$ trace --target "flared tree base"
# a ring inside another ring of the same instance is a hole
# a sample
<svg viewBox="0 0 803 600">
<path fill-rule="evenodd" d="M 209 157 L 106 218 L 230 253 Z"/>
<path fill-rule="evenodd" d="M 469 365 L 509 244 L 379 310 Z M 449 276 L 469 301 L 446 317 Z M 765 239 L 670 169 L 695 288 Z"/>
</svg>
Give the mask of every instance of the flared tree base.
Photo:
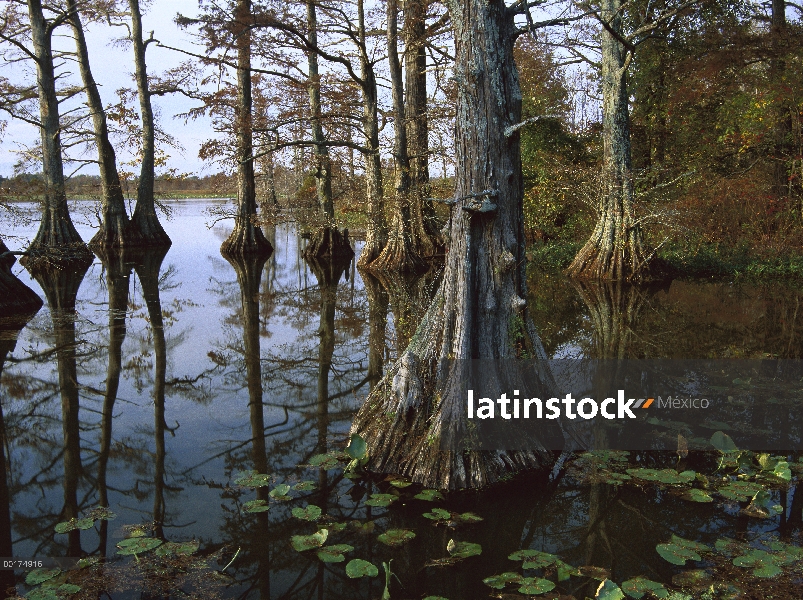
<svg viewBox="0 0 803 600">
<path fill-rule="evenodd" d="M 349 242 L 347 229 L 340 232 L 336 227 L 320 227 L 311 238 L 303 253 L 304 258 L 309 260 L 328 261 L 339 262 L 353 258 L 354 252 Z"/>
<path fill-rule="evenodd" d="M 271 244 L 264 235 L 260 228 L 249 224 L 248 226 L 238 225 L 221 245 L 220 251 L 223 256 L 228 258 L 245 257 L 261 255 L 269 256 L 273 252 L 273 248 Z"/>
<path fill-rule="evenodd" d="M 640 235 L 631 235 L 629 239 L 606 244 L 597 236 L 591 236 L 575 257 L 565 272 L 570 277 L 581 280 L 637 282 L 642 281 L 652 281 L 670 278 L 672 273 L 661 260 L 655 258 L 653 253 L 648 253 L 644 251 Z"/>
<path fill-rule="evenodd" d="M 127 246 L 130 248 L 150 248 L 169 247 L 172 243 L 170 238 L 162 226 L 155 212 L 138 212 L 135 208 L 135 212 L 125 233 L 127 240 Z"/>
<path fill-rule="evenodd" d="M 375 272 L 396 272 L 413 274 L 418 273 L 424 273 L 429 269 L 429 265 L 415 252 L 409 240 L 401 236 L 397 236 L 389 240 L 387 244 L 377 258 L 365 266 L 368 270 Z"/>
</svg>

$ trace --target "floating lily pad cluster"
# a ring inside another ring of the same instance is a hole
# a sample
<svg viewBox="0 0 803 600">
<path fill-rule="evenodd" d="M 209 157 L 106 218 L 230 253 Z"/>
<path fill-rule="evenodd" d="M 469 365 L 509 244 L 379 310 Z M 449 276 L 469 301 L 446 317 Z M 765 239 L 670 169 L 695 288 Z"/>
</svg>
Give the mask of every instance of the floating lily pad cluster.
<svg viewBox="0 0 803 600">
<path fill-rule="evenodd" d="M 37 569 L 29 572 L 26 577 L 25 581 L 28 586 L 39 586 L 30 591 L 26 596 L 29 600 L 62 600 L 80 591 L 81 587 L 66 581 L 67 574 L 58 568 L 52 568 L 48 569 Z"/>
<path fill-rule="evenodd" d="M 423 517 L 434 521 L 438 524 L 448 524 L 451 526 L 455 526 L 476 523 L 484 519 L 472 512 L 460 513 L 453 512 L 440 508 L 435 508 L 430 512 L 423 513 Z"/>
<path fill-rule="evenodd" d="M 60 534 L 67 533 L 74 530 L 88 530 L 94 526 L 95 521 L 102 520 L 114 520 L 116 516 L 108 507 L 98 507 L 88 512 L 84 517 L 79 519 L 73 518 L 68 521 L 57 523 L 54 528 L 55 532 Z"/>
</svg>

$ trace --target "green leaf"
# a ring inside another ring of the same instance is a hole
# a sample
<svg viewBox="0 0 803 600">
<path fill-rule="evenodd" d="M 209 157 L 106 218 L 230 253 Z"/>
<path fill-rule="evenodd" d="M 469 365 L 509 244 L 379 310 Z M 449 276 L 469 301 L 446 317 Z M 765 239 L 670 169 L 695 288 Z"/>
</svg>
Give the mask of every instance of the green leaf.
<svg viewBox="0 0 803 600">
<path fill-rule="evenodd" d="M 186 542 L 167 542 L 156 548 L 155 553 L 158 556 L 188 556 L 193 554 L 198 551 L 200 545 L 199 541 L 194 540 Z"/>
<path fill-rule="evenodd" d="M 789 463 L 786 461 L 778 461 L 773 470 L 773 474 L 777 477 L 786 481 L 791 481 L 791 471 L 789 467 Z"/>
<path fill-rule="evenodd" d="M 624 593 L 633 598 L 640 600 L 643 596 L 649 592 L 659 599 L 664 599 L 668 597 L 669 593 L 662 584 L 645 578 L 637 577 L 626 581 L 622 584 L 621 588 Z"/>
<path fill-rule="evenodd" d="M 710 440 L 711 443 L 720 453 L 725 454 L 739 451 L 732 439 L 728 435 L 721 431 L 717 431 L 712 436 Z"/>
<path fill-rule="evenodd" d="M 162 544 L 162 540 L 155 538 L 137 537 L 135 538 L 127 538 L 117 543 L 118 553 L 120 555 L 135 555 L 147 552 L 156 548 Z"/>
<path fill-rule="evenodd" d="M 268 486 L 270 483 L 270 475 L 265 474 L 261 474 L 255 471 L 248 471 L 241 473 L 235 478 L 234 483 L 238 486 L 255 488 Z"/>
<path fill-rule="evenodd" d="M 577 568 L 580 575 L 596 579 L 600 581 L 603 581 L 609 577 L 610 577 L 610 573 L 608 570 L 601 567 L 587 565 Z"/>
<path fill-rule="evenodd" d="M 448 600 L 447 598 L 440 596 L 428 596 L 423 599 L 424 600 Z"/>
<path fill-rule="evenodd" d="M 415 538 L 415 533 L 412 531 L 404 529 L 391 529 L 378 536 L 378 540 L 384 544 L 393 547 L 398 547 Z"/>
<path fill-rule="evenodd" d="M 550 591 L 555 588 L 555 584 L 553 582 L 546 579 L 538 578 L 522 578 L 520 582 L 522 585 L 518 589 L 519 592 L 524 594 L 533 595 L 543 594 Z"/>
<path fill-rule="evenodd" d="M 468 558 L 468 557 L 480 555 L 482 551 L 480 544 L 467 542 L 456 542 L 452 539 L 450 539 L 447 545 L 447 550 L 452 557 L 457 558 Z"/>
<path fill-rule="evenodd" d="M 764 488 L 759 483 L 744 481 L 732 481 L 717 490 L 719 494 L 728 499 L 740 501 L 747 501 Z"/>
<path fill-rule="evenodd" d="M 320 548 L 325 543 L 329 533 L 327 529 L 322 529 L 315 533 L 310 535 L 296 535 L 291 537 L 291 544 L 296 551 L 302 552 L 316 548 Z"/>
<path fill-rule="evenodd" d="M 564 562 L 558 559 L 555 563 L 557 570 L 557 578 L 559 582 L 568 580 L 572 576 L 580 576 L 580 571 L 571 565 Z"/>
<path fill-rule="evenodd" d="M 430 512 L 422 514 L 426 518 L 434 520 L 447 520 L 451 519 L 451 512 L 447 510 L 440 508 L 435 508 Z"/>
<path fill-rule="evenodd" d="M 371 494 L 370 499 L 365 501 L 365 505 L 369 506 L 380 507 L 386 507 L 399 498 L 393 494 L 378 493 L 376 494 Z"/>
<path fill-rule="evenodd" d="M 696 502 L 704 503 L 713 502 L 713 498 L 705 491 L 697 488 L 693 488 L 686 491 L 683 495 L 684 499 Z"/>
<path fill-rule="evenodd" d="M 360 559 L 352 559 L 346 566 L 346 573 L 349 578 L 376 577 L 379 572 L 377 567 L 370 562 Z"/>
<path fill-rule="evenodd" d="M 32 590 L 25 596 L 28 600 L 59 600 L 59 597 L 56 593 L 56 588 L 48 586 L 42 586 L 44 587 L 39 587 Z"/>
<path fill-rule="evenodd" d="M 340 462 L 337 455 L 329 453 L 330 454 L 321 454 L 313 456 L 309 461 L 309 465 L 311 466 L 329 470 L 339 466 Z"/>
<path fill-rule="evenodd" d="M 323 562 L 328 563 L 343 562 L 345 559 L 344 554 L 354 550 L 353 546 L 346 544 L 340 544 L 336 545 L 326 546 L 317 551 L 317 557 Z"/>
<path fill-rule="evenodd" d="M 68 583 L 64 583 L 56 588 L 57 592 L 59 592 L 59 595 L 71 595 L 81 591 L 82 588 L 80 586 Z"/>
<path fill-rule="evenodd" d="M 308 505 L 304 508 L 297 507 L 292 509 L 292 515 L 297 518 L 308 521 L 314 521 L 321 517 L 322 509 L 315 505 Z"/>
<path fill-rule="evenodd" d="M 471 512 L 467 512 L 455 516 L 454 520 L 459 523 L 474 523 L 479 522 L 485 520 L 477 514 Z"/>
<path fill-rule="evenodd" d="M 502 589 L 507 585 L 511 583 L 519 583 L 523 579 L 522 576 L 516 573 L 506 572 L 499 575 L 496 575 L 483 579 L 483 583 L 494 589 Z"/>
<path fill-rule="evenodd" d="M 303 481 L 293 485 L 292 489 L 296 491 L 311 491 L 317 488 L 315 483 L 311 481 Z"/>
<path fill-rule="evenodd" d="M 624 594 L 620 588 L 608 578 L 601 583 L 596 592 L 595 598 L 598 600 L 621 600 L 624 598 Z"/>
<path fill-rule="evenodd" d="M 401 489 L 404 488 L 408 487 L 413 484 L 412 483 L 412 482 L 400 479 L 397 479 L 390 481 L 390 485 Z"/>
<path fill-rule="evenodd" d="M 730 555 L 742 552 L 746 552 L 749 548 L 746 544 L 729 538 L 720 538 L 715 542 L 715 547 L 719 552 Z"/>
<path fill-rule="evenodd" d="M 73 518 L 66 522 L 58 523 L 54 528 L 55 532 L 62 534 L 78 529 L 83 530 L 87 530 L 93 527 L 95 521 L 91 518 L 87 517 L 86 518 L 78 519 Z"/>
<path fill-rule="evenodd" d="M 350 440 L 349 446 L 345 449 L 345 453 L 351 458 L 355 460 L 359 460 L 364 459 L 367 455 L 367 445 L 365 440 L 357 434 L 352 434 Z"/>
<path fill-rule="evenodd" d="M 547 553 L 531 550 L 526 551 L 520 551 L 517 553 L 513 553 L 509 558 L 515 555 L 520 555 L 524 558 L 523 569 L 539 569 L 544 568 L 553 564 L 558 560 L 557 556 Z"/>
<path fill-rule="evenodd" d="M 677 586 L 684 587 L 708 587 L 712 580 L 711 574 L 705 570 L 697 569 L 695 570 L 685 571 L 675 575 L 672 578 L 672 583 Z"/>
<path fill-rule="evenodd" d="M 60 568 L 54 568 L 50 569 L 35 569 L 27 574 L 25 580 L 26 584 L 33 586 L 33 585 L 37 585 L 52 579 L 57 576 L 62 572 Z"/>
<path fill-rule="evenodd" d="M 443 495 L 437 490 L 429 489 L 425 489 L 420 492 L 413 497 L 417 499 L 426 501 L 430 501 L 443 500 Z"/>
<path fill-rule="evenodd" d="M 243 511 L 247 513 L 254 513 L 265 512 L 269 510 L 270 506 L 268 505 L 266 500 L 260 499 L 257 499 L 245 502 L 242 506 Z"/>
<path fill-rule="evenodd" d="M 669 562 L 676 565 L 685 565 L 687 560 L 693 560 L 697 561 L 702 560 L 700 556 L 695 550 L 672 543 L 664 543 L 656 545 L 656 549 L 660 556 Z"/>
<path fill-rule="evenodd" d="M 270 491 L 269 494 L 272 498 L 279 500 L 285 500 L 289 499 L 288 493 L 291 489 L 290 485 L 284 484 L 279 484 Z"/>
<path fill-rule="evenodd" d="M 777 563 L 783 564 L 786 562 L 783 558 L 758 549 L 752 549 L 747 554 L 734 558 L 732 562 L 735 566 L 744 567 L 753 567 L 753 574 L 758 577 L 767 578 L 774 577 L 782 572 L 782 570 Z"/>
</svg>

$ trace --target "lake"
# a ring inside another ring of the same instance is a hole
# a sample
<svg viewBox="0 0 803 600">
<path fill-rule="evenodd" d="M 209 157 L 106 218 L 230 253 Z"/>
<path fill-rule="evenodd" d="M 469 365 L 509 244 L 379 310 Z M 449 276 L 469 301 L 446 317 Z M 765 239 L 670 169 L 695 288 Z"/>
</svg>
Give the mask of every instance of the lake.
<svg viewBox="0 0 803 600">
<path fill-rule="evenodd" d="M 211 225 L 218 200 L 171 201 L 173 216 L 163 224 L 174 243 L 166 255 L 147 254 L 128 261 L 97 259 L 82 277 L 55 275 L 41 285 L 16 263 L 12 271 L 47 302 L 14 340 L 7 333 L 1 391 L 9 508 L 0 505 L 0 528 L 15 557 L 102 556 L 132 572 L 109 576 L 109 597 L 352 598 L 380 598 L 386 583 L 381 564 L 390 560 L 392 598 L 486 598 L 495 591 L 481 580 L 518 567 L 507 555 L 522 548 L 554 554 L 572 566 L 595 565 L 618 583 L 640 575 L 669 586 L 681 570 L 654 550 L 673 535 L 713 546 L 722 537 L 760 544 L 771 534 L 800 545 L 800 496 L 794 489 L 770 492 L 784 512 L 750 519 L 736 502 L 680 502 L 665 485 L 617 485 L 580 476 L 524 474 L 487 490 L 452 494 L 438 503 L 413 497 L 422 490 L 379 479 L 344 477 L 343 469 L 306 467 L 314 456 L 345 448 L 352 417 L 381 372 L 411 336 L 439 281 L 436 270 L 416 281 L 364 279 L 353 263 L 334 268 L 306 263 L 301 256 L 305 242 L 290 223 L 264 228 L 276 251 L 264 263 L 232 265 L 217 250 L 231 229 L 227 221 Z M 798 359 L 803 355 L 802 293 L 785 287 L 678 281 L 663 286 L 586 285 L 530 270 L 530 306 L 549 358 Z M 118 554 L 118 545 L 139 525 L 146 539 L 196 543 L 207 565 L 172 565 L 172 572 Z M 325 525 L 332 543 L 352 546 L 329 561 L 293 548 L 290 537 L 312 534 Z M 584 573 L 556 582 L 564 596 L 593 596 L 602 578 Z M 53 527 L 71 517 L 80 517 L 99 505 L 108 506 L 117 516 L 60 534 Z M 347 578 L 344 564 L 355 557 L 379 566 L 379 577 Z M 450 540 L 481 544 L 482 554 L 448 564 Z M 631 458 L 642 467 L 676 468 L 679 457 L 645 452 Z M 421 516 L 436 506 L 456 515 L 472 512 L 484 520 L 470 523 Z M 411 530 L 416 538 L 396 548 L 376 538 L 390 529 Z M 716 456 L 690 456 L 683 466 L 699 472 L 716 470 Z M 13 243 L 2 226 L 7 244 L 15 250 L 35 234 L 35 226 L 15 228 Z M 245 486 L 241 474 L 252 470 L 270 475 L 268 487 Z M 316 524 L 291 512 L 312 504 L 322 509 Z M 392 502 L 364 503 L 377 493 L 394 493 Z M 18 592 L 26 593 L 25 570 L 16 570 Z M 778 590 L 800 591 L 800 576 Z M 78 228 L 86 241 L 94 233 L 85 223 Z M 717 573 L 722 564 L 713 559 L 708 571 Z M 757 575 L 744 586 L 762 584 Z"/>
</svg>

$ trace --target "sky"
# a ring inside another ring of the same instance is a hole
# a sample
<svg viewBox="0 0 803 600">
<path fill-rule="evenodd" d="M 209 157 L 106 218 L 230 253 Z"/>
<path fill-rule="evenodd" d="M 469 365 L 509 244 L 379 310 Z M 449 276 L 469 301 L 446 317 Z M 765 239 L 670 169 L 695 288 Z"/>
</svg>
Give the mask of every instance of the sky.
<svg viewBox="0 0 803 600">
<path fill-rule="evenodd" d="M 116 100 L 115 91 L 122 87 L 135 87 L 133 76 L 133 54 L 131 48 L 113 44 L 113 39 L 125 35 L 125 29 L 98 24 L 85 24 L 91 67 L 105 104 Z M 207 120 L 185 122 L 181 119 L 174 119 L 173 115 L 188 110 L 195 102 L 177 95 L 152 98 L 154 106 L 161 114 L 161 127 L 178 140 L 184 148 L 183 156 L 171 150 L 170 166 L 180 171 L 202 175 L 221 171 L 217 164 L 205 164 L 197 158 L 200 143 L 212 136 Z M 173 21 L 177 13 L 189 16 L 197 14 L 199 0 L 161 0 L 152 4 L 143 15 L 143 27 L 146 38 L 153 29 L 155 38 L 169 45 L 198 52 L 200 48 L 193 48 L 192 36 L 179 29 Z M 17 159 L 14 152 L 22 145 L 34 142 L 39 134 L 38 130 L 27 124 L 9 120 L 8 115 L 0 112 L 0 120 L 8 121 L 6 130 L 0 139 L 0 176 L 13 176 L 13 166 Z M 149 72 L 155 74 L 178 65 L 185 57 L 175 52 L 149 45 L 147 57 Z M 15 82 L 25 79 L 31 82 L 35 77 L 32 64 L 23 69 L 16 65 L 0 63 L 0 73 Z M 59 37 L 53 44 L 71 50 L 74 46 L 68 27 L 58 29 Z M 97 173 L 97 169 L 86 167 L 81 173 Z M 75 70 L 77 80 L 77 65 Z"/>
</svg>

